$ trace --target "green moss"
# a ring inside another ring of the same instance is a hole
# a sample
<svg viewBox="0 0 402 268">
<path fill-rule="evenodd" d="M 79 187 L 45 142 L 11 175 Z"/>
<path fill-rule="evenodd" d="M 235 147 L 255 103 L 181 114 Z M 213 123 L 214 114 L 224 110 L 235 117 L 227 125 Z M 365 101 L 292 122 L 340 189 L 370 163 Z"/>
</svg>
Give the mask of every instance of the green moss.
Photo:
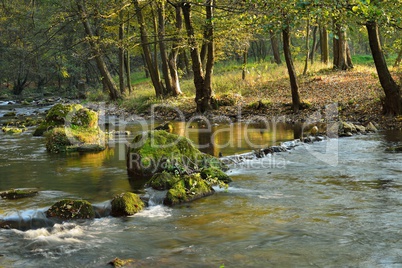
<svg viewBox="0 0 402 268">
<path fill-rule="evenodd" d="M 26 130 L 25 128 L 11 127 L 2 127 L 2 131 L 6 134 L 19 134 Z"/>
<path fill-rule="evenodd" d="M 202 179 L 199 173 L 195 173 L 195 174 L 184 176 L 178 181 L 174 184 L 172 188 L 168 191 L 165 199 L 164 204 L 169 206 L 176 205 L 182 203 L 191 201 L 214 193 L 214 191 L 210 185 L 206 181 Z"/>
<path fill-rule="evenodd" d="M 70 128 L 66 128 L 58 127 L 46 132 L 45 137 L 45 142 L 47 151 L 54 153 L 74 151 L 90 151 L 89 149 L 93 148 L 92 152 L 93 151 L 97 151 L 105 149 L 104 148 L 103 144 L 105 136 L 103 132 L 99 129 L 89 129 L 78 127 Z"/>
<path fill-rule="evenodd" d="M 90 128 L 96 128 L 98 125 L 98 113 L 95 112 L 86 108 L 81 108 L 75 113 L 74 114 L 71 119 L 71 124 L 76 126 Z"/>
<path fill-rule="evenodd" d="M 153 131 L 145 132 L 135 137 L 128 153 L 127 160 L 129 174 L 147 176 L 151 177 L 154 173 L 165 171 L 178 175 L 192 173 L 199 170 L 202 167 L 215 166 L 213 167 L 224 168 L 224 164 L 218 159 L 212 156 L 204 154 L 197 149 L 189 139 L 161 130 L 157 130 Z"/>
<path fill-rule="evenodd" d="M 93 219 L 95 216 L 95 212 L 93 207 L 88 201 L 82 200 L 77 200 L 65 199 L 56 203 L 49 208 L 46 212 L 47 217 L 55 217 L 66 220 L 71 219 Z"/>
<path fill-rule="evenodd" d="M 203 168 L 200 173 L 201 177 L 205 180 L 215 179 L 224 183 L 228 183 L 232 182 L 232 180 L 226 173 L 221 170 L 217 168 L 211 167 L 207 168 Z"/>
<path fill-rule="evenodd" d="M 180 178 L 167 172 L 161 172 L 163 173 L 158 173 L 154 174 L 147 184 L 150 188 L 151 187 L 156 190 L 166 190 L 172 188 L 173 186 Z"/>
<path fill-rule="evenodd" d="M 38 194 L 38 191 L 34 189 L 13 189 L 3 192 L 0 193 L 0 196 L 5 199 L 18 199 L 23 198 L 30 197 L 34 196 Z"/>
<path fill-rule="evenodd" d="M 79 110 L 84 109 L 82 105 L 78 104 L 55 104 L 47 113 L 45 119 L 37 128 L 34 132 L 32 136 L 42 136 L 45 132 L 50 130 L 56 127 L 65 125 L 66 121 L 66 117 L 67 118 L 69 114 L 72 115 L 71 113 L 77 113 Z M 74 115 L 71 117 L 74 118 Z"/>
<path fill-rule="evenodd" d="M 121 216 L 125 216 L 132 215 L 142 210 L 144 206 L 144 204 L 137 194 L 136 196 L 136 194 L 129 192 L 127 192 L 114 196 L 111 202 L 112 207 L 111 214 L 111 215 L 116 217 Z"/>
<path fill-rule="evenodd" d="M 124 259 L 124 260 L 122 259 L 116 258 L 114 259 L 107 264 L 109 264 L 117 268 L 121 267 L 126 266 L 126 265 L 131 263 L 134 262 L 134 259 Z"/>
</svg>

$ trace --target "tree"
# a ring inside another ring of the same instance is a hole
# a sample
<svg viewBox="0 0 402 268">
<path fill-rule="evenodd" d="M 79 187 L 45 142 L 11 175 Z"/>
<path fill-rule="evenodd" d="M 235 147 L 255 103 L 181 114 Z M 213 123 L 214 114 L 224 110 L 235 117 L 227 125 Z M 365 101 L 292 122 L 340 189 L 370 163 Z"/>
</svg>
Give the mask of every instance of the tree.
<svg viewBox="0 0 402 268">
<path fill-rule="evenodd" d="M 369 43 L 380 83 L 384 91 L 385 95 L 383 106 L 383 110 L 384 114 L 392 116 L 395 115 L 399 115 L 402 113 L 401 92 L 399 85 L 395 82 L 390 73 L 386 62 L 380 39 L 379 27 L 378 25 L 379 21 L 390 21 L 390 19 L 386 16 L 391 14 L 387 7 L 391 4 L 387 1 L 378 1 L 374 0 L 370 2 L 364 1 L 357 1 L 356 5 L 352 7 L 352 11 L 360 16 L 365 23 L 368 35 Z"/>
<path fill-rule="evenodd" d="M 143 50 L 143 53 L 147 66 L 155 91 L 156 96 L 158 97 L 162 97 L 163 95 L 163 88 L 161 83 L 160 82 L 158 73 L 157 66 L 155 66 L 152 60 L 152 57 L 151 52 L 149 47 L 149 43 L 147 31 L 145 24 L 145 21 L 142 13 L 142 9 L 140 5 L 138 0 L 133 0 L 133 2 L 135 9 L 137 20 L 139 25 L 141 40 L 141 46 Z"/>
<path fill-rule="evenodd" d="M 195 101 L 197 106 L 197 111 L 202 113 L 211 109 L 212 109 L 211 103 L 212 99 L 212 73 L 214 62 L 214 38 L 213 15 L 213 10 L 214 0 L 205 0 L 206 22 L 204 34 L 204 39 L 206 43 L 206 66 L 204 72 L 199 46 L 196 39 L 194 28 L 191 16 L 191 10 L 192 4 L 184 0 L 181 5 L 183 13 L 185 25 L 186 26 L 188 42 L 190 49 L 190 53 L 192 61 L 192 67 L 194 78 L 194 82 L 196 93 Z"/>
<path fill-rule="evenodd" d="M 381 45 L 379 32 L 378 25 L 376 21 L 369 21 L 365 24 L 368 32 L 370 46 L 375 64 L 377 72 L 381 85 L 384 90 L 385 95 L 384 106 L 384 113 L 388 115 L 397 115 L 401 114 L 402 110 L 401 99 L 401 93 L 400 88 L 393 79 L 389 71 L 383 52 Z"/>
<path fill-rule="evenodd" d="M 102 56 L 102 52 L 99 45 L 96 40 L 98 39 L 93 32 L 91 27 L 85 5 L 85 0 L 76 0 L 76 6 L 77 6 L 80 18 L 85 30 L 85 32 L 88 37 L 89 44 L 94 55 L 95 60 L 99 71 L 101 75 L 101 80 L 105 88 L 107 88 L 110 96 L 111 100 L 117 100 L 121 98 L 121 95 L 117 88 L 109 71 L 105 61 Z"/>
</svg>

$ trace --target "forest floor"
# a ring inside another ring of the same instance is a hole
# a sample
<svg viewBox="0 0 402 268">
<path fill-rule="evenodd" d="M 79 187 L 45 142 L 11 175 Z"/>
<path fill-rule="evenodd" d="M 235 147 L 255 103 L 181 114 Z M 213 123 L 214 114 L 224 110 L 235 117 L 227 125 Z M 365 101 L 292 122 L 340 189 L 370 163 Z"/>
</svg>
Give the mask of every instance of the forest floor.
<svg viewBox="0 0 402 268">
<path fill-rule="evenodd" d="M 289 80 L 285 77 L 262 82 L 254 80 L 250 81 L 246 80 L 238 83 L 245 83 L 240 88 L 247 88 L 239 93 L 239 90 L 227 90 L 215 93 L 215 97 L 218 105 L 217 109 L 208 112 L 203 116 L 216 122 L 228 121 L 232 122 L 252 120 L 256 121 L 263 120 L 283 120 L 290 123 L 301 122 L 317 122 L 330 120 L 345 121 L 365 125 L 371 122 L 381 129 L 402 129 L 402 117 L 390 117 L 382 115 L 382 102 L 384 94 L 374 68 L 356 68 L 349 71 L 334 71 L 327 69 L 309 76 L 299 76 L 299 90 L 302 108 L 298 113 L 293 113 L 291 105 L 291 94 Z M 171 98 L 153 103 L 161 105 L 153 114 L 159 120 L 187 120 L 197 114 L 194 96 L 184 96 L 177 98 Z M 395 72 L 394 77 L 399 83 L 401 79 L 401 74 Z M 151 115 L 148 108 L 147 112 L 136 113 L 146 117 Z M 178 115 L 179 110 L 182 116 Z"/>
</svg>

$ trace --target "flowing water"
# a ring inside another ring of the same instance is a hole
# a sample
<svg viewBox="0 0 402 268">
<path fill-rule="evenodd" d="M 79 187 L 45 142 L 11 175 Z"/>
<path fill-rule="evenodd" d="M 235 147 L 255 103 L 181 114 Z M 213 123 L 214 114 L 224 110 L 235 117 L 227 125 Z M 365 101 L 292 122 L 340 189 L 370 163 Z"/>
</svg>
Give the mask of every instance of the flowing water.
<svg viewBox="0 0 402 268">
<path fill-rule="evenodd" d="M 107 263 L 116 257 L 134 260 L 131 267 L 263 267 L 402 267 L 402 175 L 402 154 L 386 152 L 386 147 L 402 143 L 402 132 L 389 132 L 338 139 L 299 146 L 290 151 L 232 165 L 228 173 L 234 179 L 227 190 L 217 189 L 215 195 L 171 208 L 161 205 L 161 197 L 156 193 L 143 188 L 144 181 L 128 178 L 124 156 L 124 143 L 133 136 L 116 137 L 110 149 L 99 153 L 52 155 L 45 151 L 43 137 L 32 137 L 32 129 L 20 135 L 0 135 L 0 192 L 11 188 L 34 187 L 40 190 L 40 194 L 32 198 L 13 200 L 0 199 L 0 219 L 11 220 L 19 219 L 21 226 L 17 229 L 0 229 L 0 267 L 108 267 Z M 177 122 L 174 126 L 175 132 L 186 135 L 199 145 L 207 145 L 212 138 L 214 146 L 203 146 L 206 152 L 227 155 L 249 151 L 259 146 L 264 147 L 294 138 L 295 132 L 291 126 L 283 125 L 264 127 L 244 124 L 216 125 L 206 130 L 204 125 L 195 123 L 191 125 Z M 126 191 L 132 191 L 150 196 L 152 205 L 134 216 L 125 218 L 104 217 L 89 221 L 60 223 L 43 228 L 35 228 L 35 223 L 43 226 L 44 212 L 49 206 L 63 198 L 83 198 L 106 210 L 113 195 Z M 143 129 L 144 124 L 133 121 L 123 127 L 133 132 Z"/>
</svg>

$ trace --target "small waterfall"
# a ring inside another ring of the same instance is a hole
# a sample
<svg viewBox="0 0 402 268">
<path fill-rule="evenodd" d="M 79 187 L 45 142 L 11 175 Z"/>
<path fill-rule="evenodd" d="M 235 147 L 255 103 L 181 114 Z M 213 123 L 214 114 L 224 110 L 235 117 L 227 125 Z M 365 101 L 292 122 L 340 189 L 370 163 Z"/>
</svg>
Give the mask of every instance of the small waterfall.
<svg viewBox="0 0 402 268">
<path fill-rule="evenodd" d="M 153 206 L 162 205 L 167 193 L 167 190 L 160 191 L 152 188 L 147 188 L 146 190 L 146 194 L 144 197 L 144 199 L 148 202 L 148 206 Z"/>
</svg>

